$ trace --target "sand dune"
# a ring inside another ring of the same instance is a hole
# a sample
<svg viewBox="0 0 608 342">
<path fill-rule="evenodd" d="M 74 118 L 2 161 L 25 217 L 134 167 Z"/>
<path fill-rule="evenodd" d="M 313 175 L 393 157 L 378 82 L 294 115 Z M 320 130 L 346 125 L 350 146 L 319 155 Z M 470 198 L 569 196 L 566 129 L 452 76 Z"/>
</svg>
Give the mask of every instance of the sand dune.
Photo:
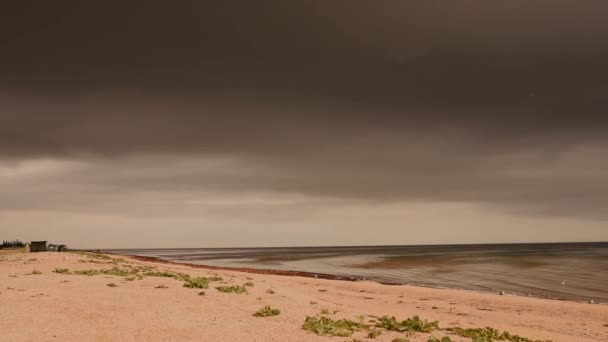
<svg viewBox="0 0 608 342">
<path fill-rule="evenodd" d="M 118 260 L 67 253 L 5 253 L 0 255 L 0 340 L 5 341 L 336 341 L 368 340 L 368 331 L 358 331 L 349 337 L 318 336 L 314 332 L 301 329 L 306 317 L 320 315 L 335 319 L 364 317 L 364 322 L 374 326 L 373 316 L 395 315 L 399 320 L 418 315 L 425 320 L 438 321 L 441 328 L 458 327 L 469 328 L 492 327 L 535 340 L 570 341 L 608 341 L 608 306 L 442 289 L 434 289 L 406 286 L 391 286 L 370 282 L 354 282 L 194 268 L 183 265 L 164 264 L 131 259 Z M 381 333 L 375 341 L 391 341 L 398 337 L 426 342 L 430 336 L 449 336 L 452 341 L 471 341 L 445 330 L 409 334 L 378 329 Z M 193 277 L 220 277 L 224 280 L 211 282 L 208 289 L 185 288 L 183 279 L 177 277 L 160 277 L 162 271 L 171 274 L 187 274 Z M 222 293 L 214 288 L 218 286 L 242 285 L 251 282 L 246 294 Z M 254 317 L 253 313 L 267 305 L 281 310 L 280 316 Z M 74 271 L 109 269 L 114 267 L 117 274 L 78 275 Z M 65 274 L 54 272 L 65 268 Z M 147 272 L 148 276 L 137 277 Z"/>
</svg>

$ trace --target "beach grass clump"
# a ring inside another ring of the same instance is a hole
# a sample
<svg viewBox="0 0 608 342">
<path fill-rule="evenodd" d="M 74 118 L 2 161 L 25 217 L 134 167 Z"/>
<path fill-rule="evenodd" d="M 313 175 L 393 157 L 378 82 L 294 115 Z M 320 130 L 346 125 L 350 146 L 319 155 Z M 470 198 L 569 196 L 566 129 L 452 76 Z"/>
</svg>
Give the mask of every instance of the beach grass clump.
<svg viewBox="0 0 608 342">
<path fill-rule="evenodd" d="M 101 258 L 110 258 L 107 256 L 102 254 L 90 252 L 89 251 L 73 250 L 69 250 L 65 252 L 67 253 L 74 254 L 83 256 Z"/>
<path fill-rule="evenodd" d="M 275 294 L 275 291 L 271 289 L 267 289 L 266 292 L 268 294 Z"/>
<path fill-rule="evenodd" d="M 79 275 L 92 276 L 101 275 L 101 274 L 113 276 L 127 277 L 136 274 L 136 273 L 131 270 L 127 269 L 122 269 L 116 266 L 109 269 L 102 269 L 100 270 L 96 269 L 92 269 L 80 270 L 74 271 L 74 274 Z"/>
<path fill-rule="evenodd" d="M 102 264 L 117 264 L 125 262 L 125 260 L 121 258 L 110 258 L 110 260 L 104 259 L 99 260 L 95 259 L 89 260 L 79 260 L 79 262 L 83 263 Z"/>
<path fill-rule="evenodd" d="M 110 269 L 103 269 L 101 272 L 104 274 L 114 276 L 118 276 L 125 277 L 129 276 L 133 274 L 133 271 L 126 269 L 122 269 L 118 267 L 115 266 Z"/>
<path fill-rule="evenodd" d="M 242 286 L 235 285 L 233 286 L 220 286 L 216 287 L 216 290 L 220 291 L 218 292 L 229 293 L 234 293 L 238 294 L 247 293 L 247 291 L 246 287 Z"/>
<path fill-rule="evenodd" d="M 114 283 L 110 283 L 105 286 L 116 288 L 114 287 L 118 287 L 118 285 Z"/>
<path fill-rule="evenodd" d="M 73 272 L 74 274 L 79 275 L 94 276 L 102 274 L 101 270 L 89 269 L 87 270 L 78 270 Z"/>
<path fill-rule="evenodd" d="M 276 309 L 269 307 L 271 306 L 264 306 L 266 307 L 260 309 L 256 312 L 253 315 L 253 316 L 258 317 L 263 317 L 276 316 L 280 314 L 282 312 L 278 309 Z"/>
<path fill-rule="evenodd" d="M 176 274 L 171 272 L 165 271 L 157 271 L 147 270 L 142 273 L 142 275 L 152 277 L 163 277 L 172 278 L 176 277 Z"/>
<path fill-rule="evenodd" d="M 243 284 L 243 286 L 248 287 L 254 287 L 254 283 L 250 282 L 247 282 Z"/>
<path fill-rule="evenodd" d="M 487 342 L 498 341 L 521 342 L 550 342 L 549 340 L 545 341 L 537 340 L 533 340 L 517 335 L 513 335 L 506 331 L 501 332 L 496 329 L 490 327 L 480 328 L 466 328 L 457 327 L 445 329 L 458 336 L 463 337 L 471 338 L 473 342 Z"/>
<path fill-rule="evenodd" d="M 138 274 L 142 275 L 147 272 L 153 272 L 156 268 L 151 266 L 147 266 L 137 265 L 135 266 L 127 264 L 128 265 L 124 265 L 125 268 L 129 270 L 132 274 Z"/>
<path fill-rule="evenodd" d="M 101 264 L 109 264 L 110 262 L 94 260 L 82 259 L 83 260 L 78 260 L 78 262 L 83 263 Z"/>
<path fill-rule="evenodd" d="M 169 288 L 165 285 L 159 285 L 154 288 L 158 289 L 167 289 Z"/>
<path fill-rule="evenodd" d="M 192 278 L 189 274 L 181 273 L 178 272 L 173 274 L 173 278 L 178 279 L 176 280 L 186 281 L 186 279 L 188 279 Z M 210 278 L 213 279 L 218 279 L 215 277 Z M 215 281 L 217 280 L 213 280 Z"/>
<path fill-rule="evenodd" d="M 221 280 L 221 278 L 213 277 L 210 278 L 206 277 L 190 277 L 188 276 L 187 278 L 183 278 L 184 283 L 183 287 L 190 288 L 202 289 L 206 289 L 209 288 L 209 284 L 212 282 Z"/>
<path fill-rule="evenodd" d="M 103 264 L 114 263 L 112 264 L 126 263 L 126 260 L 122 258 L 114 258 L 104 254 L 86 251 L 65 251 L 68 253 L 84 256 L 88 258 L 94 260 L 84 261 L 81 262 L 85 262 L 101 264 Z"/>
<path fill-rule="evenodd" d="M 428 338 L 427 342 L 452 342 L 452 339 L 451 341 L 450 337 L 445 336 L 440 339 L 436 337 L 432 336 Z"/>
<path fill-rule="evenodd" d="M 422 320 L 419 316 L 415 316 L 402 321 L 398 321 L 394 316 L 390 317 L 386 316 L 377 319 L 376 326 L 388 330 L 393 331 L 406 332 L 418 332 L 429 333 L 435 330 L 439 330 L 440 329 L 437 321 L 432 321 Z"/>
<path fill-rule="evenodd" d="M 382 334 L 382 331 L 374 329 L 368 332 L 367 338 L 371 339 L 375 339 Z"/>
<path fill-rule="evenodd" d="M 109 269 L 91 269 L 79 270 L 73 271 L 73 274 L 80 275 L 90 276 L 105 275 L 125 277 L 125 281 L 126 280 L 130 281 L 132 277 L 137 277 L 138 273 L 131 269 L 114 266 Z"/>
<path fill-rule="evenodd" d="M 63 268 L 55 268 L 53 272 L 55 273 L 62 274 L 71 274 L 71 271 L 69 269 Z"/>
<path fill-rule="evenodd" d="M 323 336 L 328 335 L 333 336 L 348 337 L 358 331 L 365 330 L 369 327 L 363 323 L 346 319 L 334 320 L 330 318 L 321 316 L 322 317 L 310 317 L 309 315 L 306 319 L 302 327 L 302 329 L 310 331 L 318 335 Z"/>
<path fill-rule="evenodd" d="M 89 258 L 95 259 L 112 260 L 112 258 L 104 254 L 99 253 L 95 253 L 87 251 L 83 251 L 71 250 L 70 251 L 66 251 L 67 253 L 79 255 L 88 257 Z"/>
<path fill-rule="evenodd" d="M 42 272 L 37 270 L 38 269 L 34 269 L 31 273 L 33 275 L 38 275 L 42 274 Z"/>
<path fill-rule="evenodd" d="M 410 342 L 410 340 L 406 338 L 396 338 L 392 340 L 390 341 L 392 342 Z"/>
</svg>

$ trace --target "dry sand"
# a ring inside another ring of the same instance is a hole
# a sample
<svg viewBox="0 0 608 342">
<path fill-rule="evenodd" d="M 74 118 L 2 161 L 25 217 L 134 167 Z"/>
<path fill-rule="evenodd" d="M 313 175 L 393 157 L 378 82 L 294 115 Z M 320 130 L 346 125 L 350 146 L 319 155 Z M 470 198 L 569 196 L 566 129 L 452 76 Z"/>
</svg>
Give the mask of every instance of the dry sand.
<svg viewBox="0 0 608 342">
<path fill-rule="evenodd" d="M 533 339 L 560 341 L 608 341 L 608 306 L 443 289 L 436 289 L 408 286 L 392 286 L 369 282 L 353 282 L 278 275 L 254 274 L 223 270 L 217 271 L 129 259 L 130 265 L 149 265 L 160 271 L 182 272 L 195 276 L 221 276 L 228 285 L 241 285 L 246 282 L 254 283 L 247 294 L 221 293 L 213 288 L 220 283 L 212 283 L 204 296 L 198 295 L 201 290 L 184 288 L 182 282 L 172 278 L 146 277 L 142 280 L 126 281 L 123 277 L 103 275 L 92 276 L 59 274 L 52 271 L 57 268 L 76 270 L 109 268 L 115 265 L 84 262 L 97 260 L 85 256 L 68 253 L 2 253 L 0 259 L 0 340 L 5 341 L 332 341 L 370 341 L 362 331 L 350 337 L 318 336 L 301 328 L 306 317 L 318 315 L 324 308 L 329 311 L 328 317 L 354 319 L 362 315 L 393 315 L 400 319 L 418 315 L 425 319 L 437 320 L 442 327 L 484 327 L 489 326 Z M 266 304 L 281 310 L 280 316 L 261 318 L 251 315 Z M 384 331 L 375 341 L 390 341 L 405 334 Z M 426 341 L 431 334 L 418 333 L 408 337 L 411 341 Z M 451 335 L 452 341 L 471 341 Z M 441 337 L 445 333 L 437 332 L 431 335 Z M 154 288 L 163 284 L 167 289 Z M 34 269 L 43 274 L 31 274 Z M 113 282 L 119 287 L 107 287 Z M 266 293 L 271 288 L 275 294 Z"/>
</svg>

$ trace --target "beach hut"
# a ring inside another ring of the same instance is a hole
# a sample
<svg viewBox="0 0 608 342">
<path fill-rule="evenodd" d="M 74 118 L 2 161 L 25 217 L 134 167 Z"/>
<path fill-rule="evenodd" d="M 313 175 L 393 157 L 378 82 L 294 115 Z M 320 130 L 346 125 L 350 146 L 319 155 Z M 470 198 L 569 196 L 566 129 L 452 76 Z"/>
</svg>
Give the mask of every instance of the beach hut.
<svg viewBox="0 0 608 342">
<path fill-rule="evenodd" d="M 47 241 L 31 241 L 30 246 L 30 252 L 46 252 L 47 250 Z"/>
</svg>

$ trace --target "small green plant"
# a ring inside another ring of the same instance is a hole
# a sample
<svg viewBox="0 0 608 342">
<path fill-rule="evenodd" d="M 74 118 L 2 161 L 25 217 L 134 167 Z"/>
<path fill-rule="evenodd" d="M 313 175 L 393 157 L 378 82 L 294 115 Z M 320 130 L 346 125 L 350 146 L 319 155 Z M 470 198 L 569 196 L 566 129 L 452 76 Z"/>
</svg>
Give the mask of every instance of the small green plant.
<svg viewBox="0 0 608 342">
<path fill-rule="evenodd" d="M 480 328 L 469 328 L 467 329 L 459 327 L 445 329 L 458 336 L 471 338 L 473 342 L 487 342 L 498 341 L 521 342 L 551 342 L 549 341 L 533 340 L 523 337 L 516 335 L 512 335 L 508 332 L 504 331 L 502 333 L 495 329 L 490 327 Z"/>
<path fill-rule="evenodd" d="M 382 331 L 373 329 L 375 330 L 371 330 L 368 334 L 367 337 L 371 339 L 375 339 L 382 334 Z"/>
<path fill-rule="evenodd" d="M 254 284 L 251 282 L 247 282 L 243 284 L 243 286 L 250 287 L 254 287 Z"/>
<path fill-rule="evenodd" d="M 118 287 L 118 285 L 114 283 L 110 283 L 106 285 L 109 287 L 114 287 L 112 288 Z"/>
<path fill-rule="evenodd" d="M 206 289 L 208 288 L 210 283 L 212 282 L 221 280 L 221 278 L 212 277 L 212 278 L 203 277 L 199 277 L 191 278 L 193 277 L 189 277 L 184 279 L 184 284 L 183 286 L 187 288 Z"/>
<path fill-rule="evenodd" d="M 168 287 L 164 285 L 159 285 L 154 288 L 158 289 L 167 289 Z"/>
<path fill-rule="evenodd" d="M 234 293 L 238 294 L 247 293 L 247 289 L 243 286 L 239 286 L 235 285 L 236 286 L 220 286 L 216 287 L 216 290 L 220 292 L 227 293 Z"/>
<path fill-rule="evenodd" d="M 55 273 L 62 274 L 71 274 L 70 270 L 69 269 L 61 268 L 55 268 L 53 272 Z"/>
<path fill-rule="evenodd" d="M 266 307 L 262 308 L 253 314 L 253 316 L 257 317 L 261 317 L 276 316 L 280 314 L 282 312 L 278 309 L 274 309 L 269 306 L 264 306 Z"/>
<path fill-rule="evenodd" d="M 327 317 L 310 317 L 309 315 L 306 319 L 302 327 L 302 329 L 314 332 L 316 334 L 322 336 L 326 335 L 335 336 L 347 337 L 351 336 L 355 332 L 369 328 L 365 324 L 346 319 L 334 320 Z"/>
<path fill-rule="evenodd" d="M 430 322 L 426 320 L 421 320 L 418 315 L 407 319 L 400 322 L 394 317 L 382 316 L 384 317 L 379 318 L 376 324 L 377 327 L 383 328 L 387 330 L 404 332 L 404 331 L 429 333 L 435 330 L 440 329 L 437 321 Z"/>
</svg>

